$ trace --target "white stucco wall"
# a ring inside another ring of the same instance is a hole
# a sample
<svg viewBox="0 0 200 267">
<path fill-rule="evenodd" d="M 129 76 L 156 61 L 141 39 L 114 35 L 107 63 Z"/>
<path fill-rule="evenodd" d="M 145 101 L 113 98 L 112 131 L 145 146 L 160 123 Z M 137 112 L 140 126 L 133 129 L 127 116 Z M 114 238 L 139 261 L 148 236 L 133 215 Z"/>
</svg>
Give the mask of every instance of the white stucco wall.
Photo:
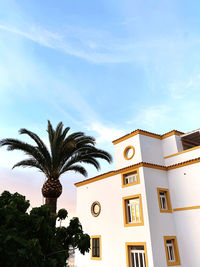
<svg viewBox="0 0 200 267">
<path fill-rule="evenodd" d="M 89 252 L 86 256 L 82 256 L 77 252 L 75 262 L 78 267 L 94 267 L 98 266 L 107 267 L 121 267 L 126 265 L 125 242 L 147 242 L 147 254 L 149 266 L 153 266 L 153 261 L 152 257 L 151 244 L 147 212 L 147 206 L 145 193 L 143 176 L 141 171 L 140 178 L 140 184 L 123 188 L 121 186 L 121 176 L 120 174 L 86 185 L 77 188 L 77 214 L 83 226 L 84 231 L 90 235 L 101 235 L 102 247 L 102 260 L 90 260 L 91 256 Z M 124 227 L 122 200 L 122 197 L 140 194 L 142 195 L 142 201 L 144 222 L 144 226 Z M 91 206 L 94 201 L 99 201 L 101 204 L 101 214 L 97 217 L 93 217 L 91 214 Z"/>
<path fill-rule="evenodd" d="M 200 205 L 200 163 L 195 163 L 197 164 L 193 164 L 179 168 L 168 171 L 168 178 L 171 197 L 173 208 L 178 208 L 194 206 Z"/>
<path fill-rule="evenodd" d="M 116 175 L 78 187 L 77 190 L 77 214 L 83 226 L 84 231 L 90 235 L 101 235 L 102 249 L 102 259 L 99 261 L 90 259 L 92 253 L 87 253 L 84 257 L 76 252 L 76 267 L 126 267 L 125 242 L 146 242 L 147 248 L 148 267 L 167 267 L 166 257 L 163 236 L 176 236 L 180 255 L 181 267 L 200 267 L 199 243 L 200 233 L 200 209 L 179 211 L 175 211 L 171 213 L 161 213 L 159 207 L 157 191 L 157 187 L 168 188 L 172 205 L 172 209 L 196 206 L 200 206 L 200 162 L 186 166 L 167 171 L 143 167 L 139 167 L 140 179 L 140 184 L 122 188 L 121 185 L 121 174 Z M 200 148 L 176 155 L 167 159 L 163 157 L 182 151 L 182 144 L 179 136 L 171 136 L 161 140 L 147 136 L 141 135 L 136 135 L 115 145 L 115 149 L 116 169 L 124 168 L 140 162 L 145 162 L 167 166 L 199 157 L 200 157 Z M 122 198 L 130 195 L 141 194 L 144 220 L 144 226 L 124 227 L 123 215 Z M 91 216 L 91 206 L 94 201 L 99 201 L 101 204 L 101 214 L 97 217 Z M 124 159 L 124 149 L 131 144 L 135 149 L 135 156 L 130 160 Z"/>
<path fill-rule="evenodd" d="M 164 165 L 163 153 L 162 148 L 162 140 L 155 138 L 147 136 L 141 134 L 140 136 L 139 134 L 140 141 L 141 153 L 142 157 L 142 161 L 145 162 L 152 163 L 160 165 Z"/>
<path fill-rule="evenodd" d="M 179 242 L 179 249 L 181 261 L 183 267 L 194 266 L 200 266 L 200 256 L 199 252 L 200 248 L 199 242 L 200 236 L 200 208 L 195 210 L 189 210 L 177 211 L 173 212 L 174 219 L 176 227 L 177 235 Z M 195 206 L 200 206 L 200 163 L 197 163 L 186 166 L 168 171 L 168 178 L 171 197 L 172 204 L 173 208 L 185 208 Z"/>
<path fill-rule="evenodd" d="M 116 169 L 120 169 L 138 163 L 142 161 L 141 150 L 140 144 L 139 135 L 136 135 L 132 137 L 119 143 L 114 145 L 115 155 L 115 167 Z M 133 146 L 135 149 L 135 154 L 133 158 L 129 160 L 126 160 L 124 157 L 124 151 L 127 146 Z"/>
<path fill-rule="evenodd" d="M 167 166 L 175 164 L 186 161 L 200 157 L 200 148 L 198 148 L 196 149 L 187 151 L 186 149 L 183 153 L 175 155 L 171 157 L 165 159 L 165 166 Z"/>
<path fill-rule="evenodd" d="M 176 135 L 171 135 L 173 136 L 170 136 L 166 138 L 162 139 L 162 145 L 163 153 L 163 157 L 171 155 L 179 152 L 183 150 L 181 141 L 180 136 Z"/>
<path fill-rule="evenodd" d="M 146 192 L 146 196 L 148 205 L 148 212 L 150 228 L 152 246 L 154 263 L 153 267 L 167 267 L 166 257 L 164 243 L 164 236 L 176 235 L 176 230 L 174 222 L 172 213 L 162 213 L 160 212 L 158 199 L 157 190 L 158 187 L 163 188 L 169 188 L 167 176 L 167 172 L 160 170 L 148 168 L 143 168 L 144 172 L 144 176 Z"/>
<path fill-rule="evenodd" d="M 190 266 L 199 267 L 200 265 L 200 252 L 199 254 L 200 248 L 199 242 L 200 236 L 200 209 L 195 209 L 197 210 L 191 210 L 177 211 L 172 214 L 174 214 L 176 229 L 177 236 L 179 249 L 181 265 L 182 267 L 186 267 Z"/>
</svg>

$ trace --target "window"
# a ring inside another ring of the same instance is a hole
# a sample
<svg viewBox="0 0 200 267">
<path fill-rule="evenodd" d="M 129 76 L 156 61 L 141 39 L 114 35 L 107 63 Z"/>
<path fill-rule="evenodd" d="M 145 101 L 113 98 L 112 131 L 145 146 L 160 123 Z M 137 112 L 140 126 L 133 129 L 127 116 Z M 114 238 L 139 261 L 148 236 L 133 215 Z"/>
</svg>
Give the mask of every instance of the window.
<svg viewBox="0 0 200 267">
<path fill-rule="evenodd" d="M 168 266 L 171 266 L 180 265 L 180 260 L 178 248 L 176 236 L 164 236 L 164 241 L 166 254 L 166 258 Z"/>
<path fill-rule="evenodd" d="M 101 211 L 101 206 L 99 202 L 97 201 L 96 201 L 92 203 L 91 208 L 91 212 L 94 217 L 100 216 L 99 215 Z"/>
<path fill-rule="evenodd" d="M 126 243 L 126 248 L 127 262 L 127 266 L 130 267 L 146 267 L 148 266 L 147 262 L 146 243 L 128 243 L 130 242 Z"/>
<path fill-rule="evenodd" d="M 123 203 L 124 221 L 124 225 L 125 227 L 130 226 L 136 226 L 143 225 L 143 216 L 142 209 L 141 194 L 137 195 L 126 197 L 123 198 Z"/>
<path fill-rule="evenodd" d="M 160 211 L 160 212 L 164 212 L 168 213 L 172 212 L 171 201 L 170 202 L 169 190 L 165 188 L 157 188 L 158 198 L 159 205 Z"/>
<path fill-rule="evenodd" d="M 132 146 L 127 146 L 124 151 L 124 157 L 127 161 L 128 160 L 132 159 L 135 153 L 135 148 Z"/>
<path fill-rule="evenodd" d="M 91 259 L 96 260 L 101 260 L 101 236 L 91 236 Z"/>
<path fill-rule="evenodd" d="M 140 182 L 139 175 L 139 171 L 140 170 L 136 169 L 128 172 L 122 173 L 122 187 L 125 187 L 137 184 L 141 183 Z"/>
</svg>

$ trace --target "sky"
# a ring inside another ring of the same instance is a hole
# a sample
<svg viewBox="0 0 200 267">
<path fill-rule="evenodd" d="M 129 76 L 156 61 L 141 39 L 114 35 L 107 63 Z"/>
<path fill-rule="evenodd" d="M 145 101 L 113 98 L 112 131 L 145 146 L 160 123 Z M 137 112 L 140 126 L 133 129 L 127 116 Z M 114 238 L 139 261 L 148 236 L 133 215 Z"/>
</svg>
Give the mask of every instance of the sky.
<svg viewBox="0 0 200 267">
<path fill-rule="evenodd" d="M 0 139 L 9 137 L 29 141 L 26 137 L 18 134 L 18 129 L 25 128 L 36 133 L 47 143 L 47 120 L 51 121 L 55 127 L 61 120 L 65 127 L 71 127 L 70 132 L 81 131 L 96 138 L 96 147 L 109 151 L 114 157 L 113 140 L 138 128 L 160 134 L 176 129 L 185 132 L 200 128 L 199 122 L 200 112 L 200 2 L 195 0 L 191 1 L 183 0 L 149 0 L 145 1 L 137 0 L 103 0 L 99 1 L 85 0 L 58 0 L 28 0 L 0 0 Z M 4 148 L 0 148 L 0 193 L 6 189 L 13 193 L 17 191 L 29 199 L 32 207 L 41 205 L 44 201 L 41 194 L 41 190 L 45 177 L 35 169 L 11 169 L 14 164 L 25 157 L 21 152 L 9 152 Z M 76 200 L 76 188 L 73 184 L 85 178 L 73 173 L 66 173 L 60 178 L 63 185 L 63 193 L 58 202 L 58 208 L 67 208 L 71 217 L 75 216 Z M 114 165 L 101 161 L 102 169 L 98 173 L 93 167 L 87 166 L 89 178 L 114 169 Z"/>
</svg>

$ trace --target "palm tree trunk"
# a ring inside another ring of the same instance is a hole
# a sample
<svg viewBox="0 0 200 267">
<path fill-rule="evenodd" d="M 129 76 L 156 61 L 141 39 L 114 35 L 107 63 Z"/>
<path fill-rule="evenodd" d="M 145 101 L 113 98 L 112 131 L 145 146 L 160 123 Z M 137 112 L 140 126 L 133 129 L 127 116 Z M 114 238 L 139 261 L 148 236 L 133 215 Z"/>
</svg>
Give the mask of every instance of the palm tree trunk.
<svg viewBox="0 0 200 267">
<path fill-rule="evenodd" d="M 49 206 L 51 210 L 51 214 L 52 216 L 56 216 L 57 206 L 57 198 L 48 197 L 46 198 L 45 199 L 45 204 L 49 205 Z"/>
<path fill-rule="evenodd" d="M 49 205 L 50 209 L 51 209 L 51 213 L 52 215 L 56 215 L 57 207 L 57 200 L 60 195 L 61 195 L 62 191 L 62 186 L 59 180 L 57 179 L 51 179 L 49 178 L 44 184 L 42 189 L 42 193 L 45 198 L 45 204 Z"/>
</svg>

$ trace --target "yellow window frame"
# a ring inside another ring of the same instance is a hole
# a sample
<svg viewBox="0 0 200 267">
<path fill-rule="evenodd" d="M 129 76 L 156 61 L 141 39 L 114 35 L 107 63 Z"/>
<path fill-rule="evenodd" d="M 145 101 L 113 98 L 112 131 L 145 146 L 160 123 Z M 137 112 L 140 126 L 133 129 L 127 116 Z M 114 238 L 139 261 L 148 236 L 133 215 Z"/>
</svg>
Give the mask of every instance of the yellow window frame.
<svg viewBox="0 0 200 267">
<path fill-rule="evenodd" d="M 130 251 L 130 246 L 144 246 L 145 257 L 145 261 L 146 267 L 148 267 L 148 263 L 147 254 L 146 242 L 127 242 L 125 243 L 126 255 L 126 265 L 127 267 L 131 267 L 130 256 L 129 249 Z"/>
<path fill-rule="evenodd" d="M 144 224 L 143 216 L 142 199 L 141 194 L 136 194 L 138 195 L 133 195 L 125 197 L 124 196 L 122 200 L 123 204 L 123 213 L 124 223 L 124 227 L 141 226 L 145 225 Z M 128 223 L 127 216 L 127 207 L 126 209 L 127 205 L 127 200 L 135 199 L 137 198 L 139 199 L 139 203 L 140 215 L 141 222 L 132 223 Z"/>
<path fill-rule="evenodd" d="M 164 236 L 164 242 L 165 248 L 166 258 L 167 264 L 168 266 L 172 266 L 181 265 L 180 260 L 179 250 L 178 247 L 177 240 L 176 236 Z M 167 240 L 173 240 L 174 247 L 175 257 L 176 261 L 174 262 L 170 262 L 168 256 L 167 244 Z"/>
<path fill-rule="evenodd" d="M 101 240 L 101 235 L 94 235 L 96 236 L 91 236 L 91 259 L 94 260 L 101 260 Z M 100 256 L 98 257 L 93 257 L 92 254 L 93 256 L 93 251 L 92 240 L 96 238 L 100 239 L 99 240 L 99 254 Z"/>
<path fill-rule="evenodd" d="M 139 169 L 137 168 L 138 169 L 134 169 L 130 171 L 123 172 L 121 175 L 121 181 L 123 189 L 125 187 L 126 187 L 138 184 L 140 184 L 140 182 Z M 126 184 L 125 183 L 125 175 L 133 173 L 136 172 L 137 174 L 137 181 L 132 183 Z"/>
<path fill-rule="evenodd" d="M 161 213 L 172 213 L 172 207 L 170 198 L 169 189 L 165 188 L 157 188 L 157 192 L 158 198 L 159 208 Z M 166 195 L 167 205 L 168 209 L 166 210 L 162 209 L 161 207 L 160 192 L 164 192 Z"/>
</svg>

